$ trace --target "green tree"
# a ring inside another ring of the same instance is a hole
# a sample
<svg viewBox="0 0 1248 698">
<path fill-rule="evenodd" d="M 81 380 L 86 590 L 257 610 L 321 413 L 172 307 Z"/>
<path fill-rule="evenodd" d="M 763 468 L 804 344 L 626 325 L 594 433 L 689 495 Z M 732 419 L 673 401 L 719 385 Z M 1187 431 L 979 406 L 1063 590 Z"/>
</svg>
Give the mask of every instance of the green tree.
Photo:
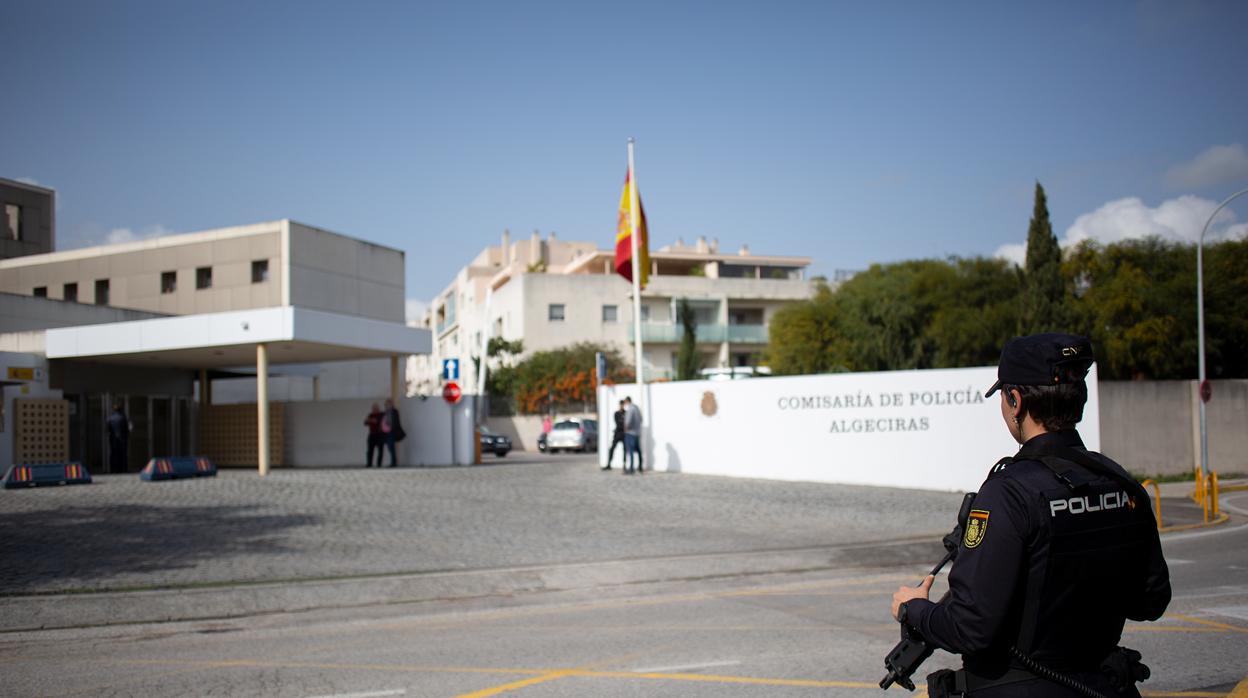
<svg viewBox="0 0 1248 698">
<path fill-rule="evenodd" d="M 678 319 L 682 327 L 682 336 L 677 358 L 676 380 L 692 380 L 697 378 L 702 367 L 701 357 L 697 350 L 696 343 L 696 329 L 697 323 L 695 310 L 687 299 L 681 299 L 677 308 Z"/>
<path fill-rule="evenodd" d="M 1045 332 L 1062 332 L 1069 331 L 1064 303 L 1065 293 L 1061 272 L 1062 254 L 1050 224 L 1046 193 L 1038 181 L 1035 188 L 1034 208 L 1028 231 L 1018 332 L 1023 335 Z"/>
<path fill-rule="evenodd" d="M 769 326 L 769 340 L 764 360 L 776 375 L 798 375 L 845 371 L 849 368 L 843 363 L 844 341 L 840 336 L 837 304 L 832 289 L 825 283 L 819 282 L 814 295 L 810 300 L 787 305 L 776 312 Z"/>
<path fill-rule="evenodd" d="M 536 352 L 514 366 L 501 368 L 491 374 L 490 390 L 492 394 L 513 397 L 518 412 L 532 414 L 545 412 L 554 405 L 569 403 L 590 403 L 594 401 L 597 384 L 595 361 L 596 353 L 601 352 L 606 355 L 608 366 L 607 383 L 629 382 L 635 378 L 632 367 L 626 364 L 616 349 L 588 343 L 579 343 L 570 346 L 552 350 Z"/>
<path fill-rule="evenodd" d="M 836 292 L 821 284 L 811 300 L 791 305 L 778 312 L 772 322 L 766 359 L 775 373 L 790 374 L 990 365 L 996 362 L 1002 345 L 1014 332 L 1016 324 L 1015 307 L 1020 282 L 1012 266 L 1000 259 L 957 259 L 943 260 L 921 260 L 874 266 L 843 284 Z"/>
</svg>

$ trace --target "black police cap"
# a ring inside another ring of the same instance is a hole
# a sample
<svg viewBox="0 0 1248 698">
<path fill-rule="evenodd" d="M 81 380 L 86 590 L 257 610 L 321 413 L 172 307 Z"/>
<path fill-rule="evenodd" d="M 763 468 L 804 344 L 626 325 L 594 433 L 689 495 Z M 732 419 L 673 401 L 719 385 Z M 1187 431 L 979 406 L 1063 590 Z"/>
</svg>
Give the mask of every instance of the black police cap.
<svg viewBox="0 0 1248 698">
<path fill-rule="evenodd" d="M 998 368 L 998 379 L 984 396 L 989 397 L 1003 385 L 1054 385 L 1082 380 L 1094 359 L 1091 341 L 1087 337 L 1058 333 L 1047 333 L 1013 338 L 1004 346 Z"/>
</svg>

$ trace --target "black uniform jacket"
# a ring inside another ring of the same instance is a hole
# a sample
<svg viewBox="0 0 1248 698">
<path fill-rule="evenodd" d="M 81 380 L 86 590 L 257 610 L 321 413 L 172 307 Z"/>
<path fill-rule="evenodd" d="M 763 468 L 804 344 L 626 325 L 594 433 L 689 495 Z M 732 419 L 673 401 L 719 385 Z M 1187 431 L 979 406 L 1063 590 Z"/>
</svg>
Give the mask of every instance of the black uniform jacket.
<svg viewBox="0 0 1248 698">
<path fill-rule="evenodd" d="M 1029 440 L 1012 460 L 1005 459 L 992 469 L 977 496 L 949 579 L 950 593 L 937 604 L 921 598 L 907 603 L 907 621 L 938 647 L 962 655 L 966 670 L 993 678 L 1010 667 L 1009 650 L 1013 645 L 1053 670 L 1065 672 L 1096 671 L 1101 660 L 1118 645 L 1125 620 L 1156 620 L 1164 612 L 1172 594 L 1149 497 L 1119 465 L 1101 455 L 1085 451 L 1075 430 L 1044 433 Z M 1130 482 L 1067 459 L 1054 460 L 1051 454 L 1070 448 Z"/>
</svg>

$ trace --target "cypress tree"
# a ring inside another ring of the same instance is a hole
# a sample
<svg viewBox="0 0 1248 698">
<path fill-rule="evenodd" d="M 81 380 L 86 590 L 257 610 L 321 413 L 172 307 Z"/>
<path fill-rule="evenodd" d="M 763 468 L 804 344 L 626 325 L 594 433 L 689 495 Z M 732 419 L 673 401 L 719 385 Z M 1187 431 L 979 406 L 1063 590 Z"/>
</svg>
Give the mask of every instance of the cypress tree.
<svg viewBox="0 0 1248 698">
<path fill-rule="evenodd" d="M 676 380 L 691 380 L 696 379 L 701 368 L 701 358 L 696 349 L 696 315 L 693 308 L 686 299 L 682 299 L 678 306 L 677 313 L 683 332 L 677 358 Z"/>
<path fill-rule="evenodd" d="M 1019 334 L 1024 335 L 1046 332 L 1065 332 L 1070 330 L 1066 325 L 1066 316 L 1064 302 L 1064 287 L 1061 275 L 1061 251 L 1051 227 L 1045 191 L 1038 181 L 1035 188 L 1034 208 L 1028 231 L 1025 266 L 1022 275 L 1022 288 L 1021 311 L 1019 319 Z"/>
</svg>

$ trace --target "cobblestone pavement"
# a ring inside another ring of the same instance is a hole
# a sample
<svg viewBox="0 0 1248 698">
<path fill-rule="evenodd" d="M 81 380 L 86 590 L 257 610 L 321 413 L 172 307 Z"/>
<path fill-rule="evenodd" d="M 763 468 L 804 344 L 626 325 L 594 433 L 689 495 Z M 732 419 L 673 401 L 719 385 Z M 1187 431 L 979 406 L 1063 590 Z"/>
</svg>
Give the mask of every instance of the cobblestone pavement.
<svg viewBox="0 0 1248 698">
<path fill-rule="evenodd" d="M 252 471 L 223 470 L 218 477 L 158 483 L 141 482 L 136 475 L 96 477 L 95 485 L 0 491 L 0 595 L 362 576 L 768 550 L 941 535 L 952 525 L 959 494 L 657 473 L 629 477 L 599 470 L 589 458 L 564 456 L 540 460 L 510 459 L 464 468 L 366 470 L 362 468 L 279 470 L 262 479 Z"/>
</svg>

